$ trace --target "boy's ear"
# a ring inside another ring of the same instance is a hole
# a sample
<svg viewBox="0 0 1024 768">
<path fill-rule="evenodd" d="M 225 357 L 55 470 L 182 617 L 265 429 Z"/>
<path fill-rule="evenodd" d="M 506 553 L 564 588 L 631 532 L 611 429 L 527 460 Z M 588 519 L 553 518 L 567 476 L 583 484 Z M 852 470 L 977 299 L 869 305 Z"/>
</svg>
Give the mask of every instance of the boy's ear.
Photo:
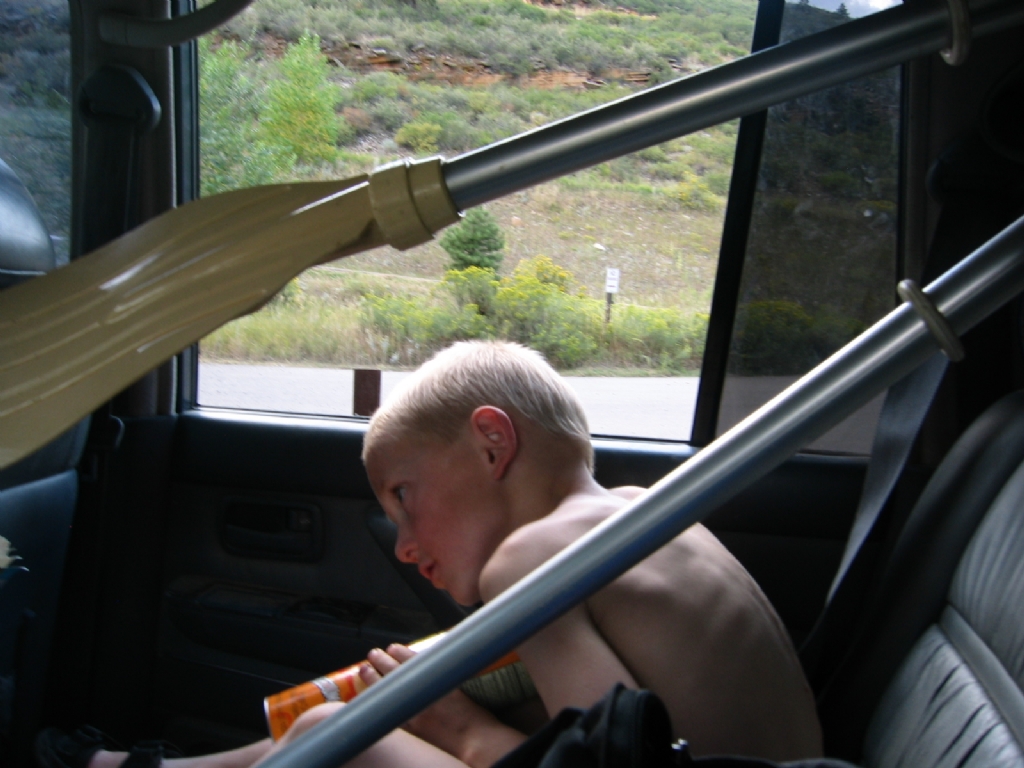
<svg viewBox="0 0 1024 768">
<path fill-rule="evenodd" d="M 471 426 L 474 443 L 483 451 L 489 465 L 493 478 L 499 480 L 505 475 L 517 451 L 518 445 L 517 433 L 511 419 L 505 411 L 493 406 L 480 406 L 471 415 Z"/>
</svg>

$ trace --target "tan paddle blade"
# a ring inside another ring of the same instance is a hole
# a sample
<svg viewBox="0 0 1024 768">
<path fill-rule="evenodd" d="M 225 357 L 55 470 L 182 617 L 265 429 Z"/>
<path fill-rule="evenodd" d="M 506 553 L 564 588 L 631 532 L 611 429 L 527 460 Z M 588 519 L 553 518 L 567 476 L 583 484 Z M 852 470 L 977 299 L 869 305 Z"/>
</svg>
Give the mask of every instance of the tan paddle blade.
<svg viewBox="0 0 1024 768">
<path fill-rule="evenodd" d="M 429 240 L 435 231 L 459 219 L 445 187 L 438 158 L 411 164 L 399 162 L 365 176 L 341 181 L 300 183 L 239 190 L 192 202 L 162 215 L 72 264 L 0 294 L 0 468 L 9 465 L 45 444 L 162 362 L 227 322 L 260 307 L 297 274 L 310 266 L 386 244 L 404 249 Z"/>
</svg>

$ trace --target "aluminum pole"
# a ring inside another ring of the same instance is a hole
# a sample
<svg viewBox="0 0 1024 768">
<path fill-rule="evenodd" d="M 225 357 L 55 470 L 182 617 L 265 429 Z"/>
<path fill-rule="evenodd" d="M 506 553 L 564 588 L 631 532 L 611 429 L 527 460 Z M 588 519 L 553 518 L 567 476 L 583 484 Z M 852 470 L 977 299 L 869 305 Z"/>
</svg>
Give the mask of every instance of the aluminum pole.
<svg viewBox="0 0 1024 768">
<path fill-rule="evenodd" d="M 835 85 L 937 51 L 948 44 L 950 32 L 949 12 L 946 2 L 919 2 L 892 8 L 783 45 L 777 46 L 700 73 L 661 85 L 465 154 L 446 162 L 443 170 L 448 190 L 458 210 L 463 210 L 555 178 Z M 971 22 L 975 37 L 1024 21 L 1024 3 L 989 0 L 972 6 Z"/>
<path fill-rule="evenodd" d="M 336 768 L 485 666 L 621 574 L 724 502 L 786 460 L 804 444 L 819 436 L 936 353 L 938 345 L 912 307 L 904 304 L 660 481 L 646 493 L 450 631 L 442 641 L 398 668 L 335 715 L 298 739 L 290 749 L 267 760 L 263 768 L 300 765 L 306 768 Z M 961 335 L 1024 289 L 1024 216 L 925 289 L 957 334 Z"/>
</svg>

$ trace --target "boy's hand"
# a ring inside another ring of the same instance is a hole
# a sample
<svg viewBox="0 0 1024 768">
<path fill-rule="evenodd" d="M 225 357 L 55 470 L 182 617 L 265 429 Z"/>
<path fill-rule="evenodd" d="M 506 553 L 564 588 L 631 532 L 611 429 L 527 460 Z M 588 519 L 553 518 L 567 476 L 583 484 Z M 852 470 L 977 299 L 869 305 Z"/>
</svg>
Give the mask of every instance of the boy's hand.
<svg viewBox="0 0 1024 768">
<path fill-rule="evenodd" d="M 491 713 L 478 705 L 457 689 L 436 702 L 408 721 L 404 726 L 405 730 L 446 751 L 474 768 L 487 768 L 525 739 L 525 735 L 505 726 Z M 367 663 L 360 666 L 360 677 L 369 687 L 414 656 L 415 652 L 400 644 L 391 644 L 386 650 L 374 649 L 368 654 Z"/>
</svg>

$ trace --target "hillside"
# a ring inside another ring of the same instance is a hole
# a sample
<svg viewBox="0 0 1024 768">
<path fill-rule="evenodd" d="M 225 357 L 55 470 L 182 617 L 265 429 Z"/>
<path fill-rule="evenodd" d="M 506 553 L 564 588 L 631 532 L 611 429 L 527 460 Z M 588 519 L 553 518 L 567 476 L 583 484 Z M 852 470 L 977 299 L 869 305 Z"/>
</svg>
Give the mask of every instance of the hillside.
<svg viewBox="0 0 1024 768">
<path fill-rule="evenodd" d="M 393 0 L 333 0 L 327 3 L 310 0 L 260 0 L 229 23 L 223 31 L 239 40 L 258 42 L 262 39 L 294 41 L 306 32 L 319 36 L 329 54 L 347 65 L 383 66 L 410 73 L 431 72 L 443 79 L 467 65 L 499 78 L 526 78 L 539 71 L 570 71 L 600 78 L 645 72 L 653 83 L 731 59 L 748 51 L 757 3 L 752 0 L 628 0 L 612 5 L 593 1 L 572 3 L 511 0 Z"/>
</svg>

